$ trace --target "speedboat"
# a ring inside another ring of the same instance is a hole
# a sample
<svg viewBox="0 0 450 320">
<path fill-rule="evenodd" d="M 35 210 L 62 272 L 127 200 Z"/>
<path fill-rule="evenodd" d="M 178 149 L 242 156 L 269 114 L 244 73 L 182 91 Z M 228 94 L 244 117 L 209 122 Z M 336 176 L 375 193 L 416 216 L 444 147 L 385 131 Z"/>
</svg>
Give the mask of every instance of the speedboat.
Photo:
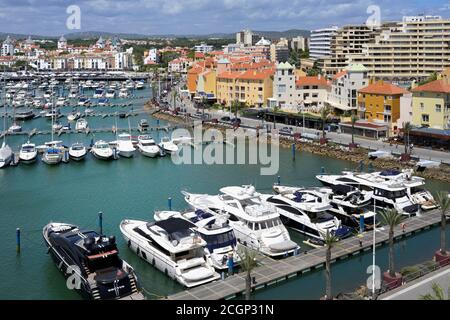
<svg viewBox="0 0 450 320">
<path fill-rule="evenodd" d="M 142 119 L 139 121 L 138 128 L 139 126 L 139 131 L 143 132 L 148 131 L 149 125 L 148 121 L 146 120 L 148 119 Z"/>
<path fill-rule="evenodd" d="M 95 91 L 93 97 L 95 99 L 102 98 L 104 95 L 104 90 L 102 88 L 99 88 L 95 89 Z"/>
<path fill-rule="evenodd" d="M 45 115 L 46 118 L 50 118 L 50 119 L 54 118 L 58 118 L 60 114 L 60 113 L 59 109 L 54 109 L 47 111 L 47 113 Z"/>
<path fill-rule="evenodd" d="M 87 148 L 81 143 L 73 143 L 69 149 L 69 155 L 70 159 L 77 161 L 80 161 L 84 159 L 87 154 Z"/>
<path fill-rule="evenodd" d="M 144 156 L 153 158 L 159 155 L 160 155 L 161 151 L 160 148 L 150 136 L 146 135 L 140 135 L 142 136 L 138 136 L 138 149 L 141 153 Z"/>
<path fill-rule="evenodd" d="M 31 110 L 24 110 L 20 111 L 17 111 L 15 114 L 15 119 L 18 120 L 23 121 L 33 119 L 35 115 L 33 111 Z"/>
<path fill-rule="evenodd" d="M 233 230 L 230 226 L 226 217 L 218 217 L 211 213 L 206 212 L 202 210 L 198 210 L 194 211 L 181 212 L 173 211 L 156 211 L 154 217 L 155 221 L 165 220 L 174 217 L 178 217 L 194 223 L 196 226 L 195 232 L 206 242 L 206 246 L 204 248 L 206 258 L 215 269 L 221 271 L 226 269 L 229 267 L 229 263 L 232 263 L 235 268 L 240 262 L 240 258 L 237 252 L 237 241 Z"/>
<path fill-rule="evenodd" d="M 137 81 L 135 85 L 135 88 L 138 90 L 140 90 L 144 89 L 145 85 L 143 81 Z"/>
<path fill-rule="evenodd" d="M 75 126 L 75 130 L 78 131 L 84 131 L 88 128 L 88 124 L 87 120 L 86 120 L 82 118 L 80 119 L 78 119 Z"/>
<path fill-rule="evenodd" d="M 52 125 L 52 129 L 55 131 L 58 131 L 63 128 L 63 125 L 61 123 L 57 122 L 56 122 Z"/>
<path fill-rule="evenodd" d="M 109 100 L 106 98 L 100 98 L 98 101 L 98 105 L 100 106 L 104 106 L 108 104 Z"/>
<path fill-rule="evenodd" d="M 73 112 L 68 115 L 67 118 L 68 121 L 71 122 L 75 121 L 79 119 L 81 115 L 81 113 L 77 111 L 78 112 Z"/>
<path fill-rule="evenodd" d="M 43 237 L 49 253 L 59 269 L 67 279 L 76 275 L 75 289 L 81 294 L 83 298 L 91 300 L 121 299 L 132 300 L 142 300 L 144 297 L 139 288 L 137 277 L 133 268 L 126 262 L 120 258 L 115 238 L 114 236 L 106 237 L 92 230 L 83 230 L 74 225 L 63 223 L 49 223 L 43 229 Z"/>
<path fill-rule="evenodd" d="M 79 106 L 89 106 L 90 104 L 90 99 L 86 97 L 80 97 L 78 103 Z"/>
<path fill-rule="evenodd" d="M 7 166 L 11 163 L 13 157 L 13 153 L 11 148 L 9 146 L 4 140 L 0 149 L 0 168 L 3 168 Z"/>
<path fill-rule="evenodd" d="M 95 143 L 91 150 L 92 154 L 97 158 L 101 160 L 109 160 L 113 158 L 114 154 L 114 152 L 107 142 L 100 140 L 96 142 Z"/>
<path fill-rule="evenodd" d="M 125 98 L 129 97 L 129 94 L 128 89 L 124 88 L 122 89 L 120 89 L 119 96 L 119 98 Z"/>
<path fill-rule="evenodd" d="M 8 132 L 9 133 L 18 133 L 22 131 L 22 126 L 21 126 L 14 122 L 12 126 L 9 127 Z"/>
<path fill-rule="evenodd" d="M 115 98 L 116 96 L 116 94 L 115 89 L 108 89 L 106 92 L 105 97 L 108 98 Z"/>
<path fill-rule="evenodd" d="M 19 159 L 21 163 L 32 163 L 36 161 L 38 152 L 37 153 L 36 145 L 28 141 L 27 143 L 23 144 L 22 145 L 19 154 Z"/>
<path fill-rule="evenodd" d="M 66 103 L 66 99 L 63 97 L 59 97 L 56 102 L 56 106 L 64 106 Z"/>
<path fill-rule="evenodd" d="M 117 148 L 118 151 L 120 156 L 123 157 L 130 158 L 134 156 L 135 149 L 132 142 L 131 135 L 127 133 L 123 133 L 118 135 Z"/>
<path fill-rule="evenodd" d="M 207 243 L 195 233 L 195 225 L 185 219 L 173 217 L 168 219 L 154 222 L 150 222 L 134 220 L 123 220 L 120 224 L 120 230 L 129 248 L 140 257 L 171 278 L 175 280 L 185 287 L 190 288 L 220 279 L 220 276 L 205 258 L 203 248 Z"/>
<path fill-rule="evenodd" d="M 85 114 L 88 115 L 95 113 L 93 112 L 95 111 L 91 108 L 86 108 L 85 110 Z"/>
<path fill-rule="evenodd" d="M 163 137 L 161 140 L 160 144 L 159 142 L 159 147 L 166 152 L 170 154 L 173 154 L 178 152 L 179 148 L 172 140 L 167 137 Z"/>
<path fill-rule="evenodd" d="M 235 233 L 237 240 L 242 244 L 252 249 L 260 251 L 264 255 L 281 258 L 299 251 L 299 247 L 295 242 L 291 241 L 289 234 L 282 222 L 276 208 L 272 205 L 261 199 L 261 195 L 257 192 L 253 186 L 233 187 L 220 188 L 221 194 L 213 196 L 205 194 L 193 194 L 183 191 L 185 200 L 194 211 L 199 209 L 204 211 L 213 212 L 217 215 L 221 216 L 225 214 L 229 216 L 229 222 Z"/>
</svg>

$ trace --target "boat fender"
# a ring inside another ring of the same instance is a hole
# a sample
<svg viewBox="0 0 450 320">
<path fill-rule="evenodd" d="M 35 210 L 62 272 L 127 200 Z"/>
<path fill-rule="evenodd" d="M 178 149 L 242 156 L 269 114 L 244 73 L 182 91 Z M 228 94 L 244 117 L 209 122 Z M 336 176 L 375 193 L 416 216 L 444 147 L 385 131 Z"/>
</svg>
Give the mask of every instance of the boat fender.
<svg viewBox="0 0 450 320">
<path fill-rule="evenodd" d="M 153 257 L 152 261 L 152 265 L 155 266 L 155 258 Z"/>
<path fill-rule="evenodd" d="M 138 246 L 136 250 L 137 255 L 141 254 L 140 253 L 140 249 Z"/>
<path fill-rule="evenodd" d="M 131 240 L 128 240 L 128 244 L 127 242 L 128 247 L 131 247 Z"/>
<path fill-rule="evenodd" d="M 168 272 L 167 268 L 165 268 L 164 273 L 167 277 L 168 274 Z"/>
</svg>

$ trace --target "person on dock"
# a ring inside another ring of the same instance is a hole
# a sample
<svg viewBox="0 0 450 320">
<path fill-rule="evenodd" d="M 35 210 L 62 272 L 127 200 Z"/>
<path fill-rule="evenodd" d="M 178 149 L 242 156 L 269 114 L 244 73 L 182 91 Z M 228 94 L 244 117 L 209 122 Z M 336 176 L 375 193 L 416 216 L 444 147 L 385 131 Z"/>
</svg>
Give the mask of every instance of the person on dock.
<svg viewBox="0 0 450 320">
<path fill-rule="evenodd" d="M 234 261 L 233 256 L 233 252 L 229 252 L 228 255 L 227 265 L 228 267 L 228 273 L 229 275 L 233 275 Z"/>
</svg>

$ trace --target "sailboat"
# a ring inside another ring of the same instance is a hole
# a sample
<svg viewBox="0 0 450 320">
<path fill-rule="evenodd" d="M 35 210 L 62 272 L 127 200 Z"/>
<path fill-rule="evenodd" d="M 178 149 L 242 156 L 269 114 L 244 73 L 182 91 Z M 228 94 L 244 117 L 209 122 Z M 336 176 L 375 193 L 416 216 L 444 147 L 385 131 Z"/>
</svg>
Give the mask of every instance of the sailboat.
<svg viewBox="0 0 450 320">
<path fill-rule="evenodd" d="M 45 144 L 48 145 L 48 146 L 43 155 L 42 160 L 45 164 L 54 165 L 59 164 L 62 160 L 63 157 L 62 152 L 62 146 L 60 141 L 54 141 L 54 116 L 52 116 L 51 137 L 52 141 Z M 54 109 L 54 98 L 53 96 L 52 103 L 52 112 Z"/>
<path fill-rule="evenodd" d="M 6 140 L 7 133 L 6 130 L 6 124 L 7 112 L 6 110 L 7 106 L 5 102 L 4 104 L 5 108 L 4 121 L 4 139 L 2 145 L 0 149 L 0 168 L 3 168 L 7 166 L 11 163 L 13 157 L 13 153 L 11 148 L 7 145 Z M 4 92 L 5 90 L 5 85 L 3 88 Z"/>
</svg>

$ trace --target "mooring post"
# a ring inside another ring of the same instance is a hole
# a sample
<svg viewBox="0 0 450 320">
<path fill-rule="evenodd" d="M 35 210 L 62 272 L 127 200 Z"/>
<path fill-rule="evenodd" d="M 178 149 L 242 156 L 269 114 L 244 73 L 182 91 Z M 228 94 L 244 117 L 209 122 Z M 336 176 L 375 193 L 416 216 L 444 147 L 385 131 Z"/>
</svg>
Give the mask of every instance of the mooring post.
<svg viewBox="0 0 450 320">
<path fill-rule="evenodd" d="M 278 185 L 281 185 L 281 178 L 278 174 L 277 181 Z"/>
<path fill-rule="evenodd" d="M 103 234 L 103 213 L 101 210 L 98 214 L 98 219 L 100 234 Z"/>
<path fill-rule="evenodd" d="M 363 214 L 361 214 L 359 218 L 360 218 L 360 233 L 363 233 L 365 229 L 365 219 Z"/>
<path fill-rule="evenodd" d="M 168 205 L 169 211 L 172 211 L 172 199 L 170 196 L 168 199 Z"/>
<path fill-rule="evenodd" d="M 292 143 L 291 147 L 292 151 L 292 155 L 293 161 L 295 161 L 296 147 L 295 143 Z"/>
<path fill-rule="evenodd" d="M 322 175 L 325 174 L 325 167 L 321 167 L 321 173 Z"/>
<path fill-rule="evenodd" d="M 19 253 L 20 253 L 21 246 L 20 241 L 20 236 L 21 238 L 20 232 L 20 228 L 16 228 L 16 252 Z"/>
</svg>

